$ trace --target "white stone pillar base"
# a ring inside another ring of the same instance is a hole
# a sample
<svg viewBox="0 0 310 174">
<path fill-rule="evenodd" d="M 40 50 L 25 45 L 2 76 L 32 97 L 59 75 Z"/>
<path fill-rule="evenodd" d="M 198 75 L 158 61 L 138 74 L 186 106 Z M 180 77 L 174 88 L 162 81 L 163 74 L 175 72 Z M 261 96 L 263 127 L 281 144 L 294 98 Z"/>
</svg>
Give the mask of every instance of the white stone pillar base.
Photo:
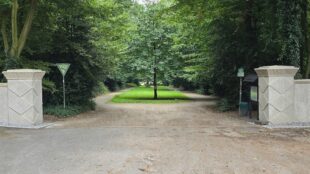
<svg viewBox="0 0 310 174">
<path fill-rule="evenodd" d="M 299 69 L 291 66 L 266 66 L 255 69 L 258 75 L 259 79 L 259 120 L 262 122 L 272 124 L 284 124 L 296 121 L 295 120 L 295 104 L 294 100 L 295 94 L 295 86 L 294 77 L 298 70 Z"/>
<path fill-rule="evenodd" d="M 42 79 L 45 73 L 46 72 L 39 70 L 22 69 L 18 70 L 10 70 L 3 72 L 8 81 L 8 91 L 7 89 L 8 97 L 8 126 L 21 127 L 29 127 L 39 125 L 43 123 L 43 114 L 42 91 Z"/>
</svg>

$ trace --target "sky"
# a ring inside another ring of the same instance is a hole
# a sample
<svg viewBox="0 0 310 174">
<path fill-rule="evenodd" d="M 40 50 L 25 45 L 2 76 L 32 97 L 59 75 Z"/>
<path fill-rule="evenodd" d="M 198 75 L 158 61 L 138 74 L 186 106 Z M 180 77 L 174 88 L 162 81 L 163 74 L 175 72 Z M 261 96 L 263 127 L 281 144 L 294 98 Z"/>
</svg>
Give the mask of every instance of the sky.
<svg viewBox="0 0 310 174">
<path fill-rule="evenodd" d="M 137 2 L 141 4 L 147 4 L 149 2 L 155 2 L 159 0 L 134 0 Z"/>
</svg>

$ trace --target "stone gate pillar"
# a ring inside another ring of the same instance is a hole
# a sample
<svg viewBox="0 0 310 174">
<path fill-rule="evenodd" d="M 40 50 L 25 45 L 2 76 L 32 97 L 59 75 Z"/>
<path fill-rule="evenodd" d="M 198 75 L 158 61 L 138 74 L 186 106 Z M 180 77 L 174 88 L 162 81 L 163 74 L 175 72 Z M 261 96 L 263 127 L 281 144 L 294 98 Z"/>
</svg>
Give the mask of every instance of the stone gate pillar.
<svg viewBox="0 0 310 174">
<path fill-rule="evenodd" d="M 295 92 L 294 77 L 299 69 L 292 66 L 265 66 L 255 69 L 259 78 L 259 120 L 264 123 L 277 124 L 281 124 L 295 121 L 295 117 L 294 102 Z"/>
<path fill-rule="evenodd" d="M 29 126 L 29 127 L 38 125 L 43 123 L 43 117 L 42 94 L 42 79 L 45 73 L 44 71 L 39 70 L 23 69 L 18 70 L 10 70 L 3 72 L 3 73 L 7 80 L 8 94 L 8 122 L 9 126 Z"/>
</svg>

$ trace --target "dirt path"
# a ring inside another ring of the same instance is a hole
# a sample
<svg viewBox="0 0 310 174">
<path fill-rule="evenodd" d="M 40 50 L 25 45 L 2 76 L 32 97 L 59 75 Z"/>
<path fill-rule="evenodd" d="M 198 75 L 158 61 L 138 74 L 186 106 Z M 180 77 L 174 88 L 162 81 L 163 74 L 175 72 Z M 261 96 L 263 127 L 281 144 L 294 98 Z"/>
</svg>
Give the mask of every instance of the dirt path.
<svg viewBox="0 0 310 174">
<path fill-rule="evenodd" d="M 283 129 L 271 130 L 252 124 L 247 119 L 238 117 L 235 112 L 225 113 L 217 112 L 214 108 L 216 98 L 187 93 L 194 101 L 177 104 L 112 104 L 108 102 L 115 94 L 100 97 L 96 99 L 98 106 L 96 111 L 82 114 L 77 117 L 57 121 L 53 127 L 47 129 L 33 130 L 0 129 L 0 174 L 13 173 L 34 174 L 38 173 L 51 174 L 141 174 L 145 173 L 166 174 L 258 174 L 263 173 L 278 174 L 308 174 L 310 161 L 310 129 Z"/>
</svg>

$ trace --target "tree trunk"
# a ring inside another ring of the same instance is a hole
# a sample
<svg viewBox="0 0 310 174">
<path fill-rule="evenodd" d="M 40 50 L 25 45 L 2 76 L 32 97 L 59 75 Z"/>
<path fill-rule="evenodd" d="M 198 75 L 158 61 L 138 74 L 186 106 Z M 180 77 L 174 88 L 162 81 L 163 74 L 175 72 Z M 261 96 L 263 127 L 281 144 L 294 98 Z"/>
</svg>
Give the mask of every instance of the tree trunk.
<svg viewBox="0 0 310 174">
<path fill-rule="evenodd" d="M 4 15 L 0 17 L 3 18 L 1 22 L 1 32 L 3 39 L 4 47 L 4 51 L 8 59 L 13 59 L 18 60 L 23 50 L 28 36 L 30 31 L 38 1 L 36 0 L 30 0 L 29 3 L 29 9 L 26 16 L 20 35 L 19 36 L 18 23 L 18 17 L 19 5 L 18 0 L 12 0 L 11 15 L 11 31 L 8 33 L 11 33 L 11 47 L 9 44 L 7 31 L 6 26 L 7 28 L 6 23 L 9 15 Z"/>
<path fill-rule="evenodd" d="M 1 16 L 1 18 L 3 18 L 1 22 L 1 32 L 3 40 L 4 48 L 5 57 L 6 56 L 8 56 L 9 47 L 8 36 L 6 30 L 6 20 L 7 20 L 5 16 Z"/>
<path fill-rule="evenodd" d="M 154 82 L 153 80 L 154 90 L 154 99 L 157 100 L 158 98 L 157 87 L 158 89 L 157 84 L 157 69 L 155 66 L 154 71 L 154 80 L 153 78 Z"/>
<path fill-rule="evenodd" d="M 308 69 L 309 45 L 308 47 L 309 42 L 308 37 L 308 14 L 307 9 L 308 11 L 308 0 L 304 0 L 301 2 L 302 10 L 301 20 L 302 32 L 302 39 L 303 37 L 302 43 L 300 49 L 300 65 L 301 69 L 300 70 L 302 74 L 303 78 L 307 78 L 308 74 L 309 75 Z"/>
<path fill-rule="evenodd" d="M 303 20 L 302 18 L 303 25 L 305 42 L 304 45 L 305 49 L 305 53 L 304 57 L 306 60 L 302 62 L 301 61 L 301 65 L 304 65 L 303 72 L 303 78 L 307 78 L 306 79 L 310 78 L 310 47 L 308 31 L 308 0 L 304 0 L 303 9 Z"/>
<path fill-rule="evenodd" d="M 254 5 L 254 0 L 248 0 L 244 2 L 246 3 L 245 4 L 244 21 L 245 27 L 244 29 L 245 31 L 244 37 L 245 36 L 244 40 L 246 42 L 241 44 L 245 44 L 246 47 L 247 45 L 247 43 L 251 43 L 251 48 L 258 49 L 258 48 L 257 30 L 256 21 L 254 13 L 254 9 L 255 3 Z M 258 62 L 256 56 L 256 55 L 251 54 L 253 55 L 250 55 L 244 56 L 244 60 L 240 59 L 239 66 L 243 65 L 249 68 L 252 68 L 257 67 Z"/>
<path fill-rule="evenodd" d="M 9 55 L 10 58 L 16 58 L 18 47 L 18 28 L 17 23 L 18 13 L 19 3 L 18 5 L 18 0 L 12 0 L 12 5 L 11 18 L 11 22 L 12 44 Z"/>
<path fill-rule="evenodd" d="M 304 79 L 305 78 L 307 79 L 310 78 L 310 53 L 308 53 L 306 66 L 305 71 Z M 308 42 L 308 51 L 310 51 L 310 45 Z"/>
<path fill-rule="evenodd" d="M 30 8 L 27 15 L 24 25 L 19 38 L 18 40 L 18 44 L 17 57 L 19 57 L 21 53 L 24 48 L 27 38 L 31 28 L 37 5 L 37 0 L 31 0 L 30 4 Z"/>
</svg>

